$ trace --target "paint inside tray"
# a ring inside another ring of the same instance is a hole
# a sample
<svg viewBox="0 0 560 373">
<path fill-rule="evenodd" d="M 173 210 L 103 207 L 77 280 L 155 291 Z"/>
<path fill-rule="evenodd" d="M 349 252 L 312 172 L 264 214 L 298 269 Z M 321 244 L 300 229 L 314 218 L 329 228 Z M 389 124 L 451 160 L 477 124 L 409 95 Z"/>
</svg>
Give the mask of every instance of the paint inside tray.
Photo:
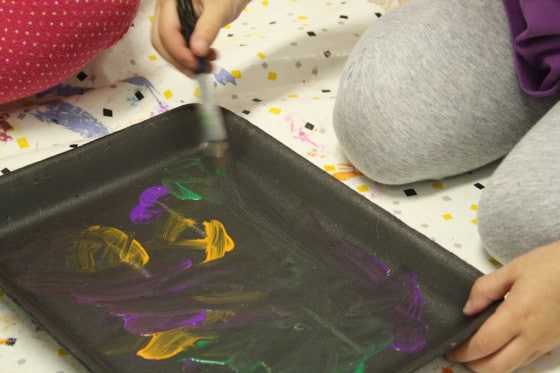
<svg viewBox="0 0 560 373">
<path fill-rule="evenodd" d="M 469 336 L 489 314 L 467 319 L 460 313 L 472 283 L 481 273 L 376 206 L 249 123 L 229 112 L 225 113 L 231 144 L 231 162 L 216 162 L 199 157 L 194 150 L 201 134 L 194 106 L 188 105 L 0 178 L 1 227 L 0 272 L 3 289 L 92 371 L 133 372 L 233 371 L 252 372 L 314 372 L 409 371 L 421 366 Z"/>
</svg>

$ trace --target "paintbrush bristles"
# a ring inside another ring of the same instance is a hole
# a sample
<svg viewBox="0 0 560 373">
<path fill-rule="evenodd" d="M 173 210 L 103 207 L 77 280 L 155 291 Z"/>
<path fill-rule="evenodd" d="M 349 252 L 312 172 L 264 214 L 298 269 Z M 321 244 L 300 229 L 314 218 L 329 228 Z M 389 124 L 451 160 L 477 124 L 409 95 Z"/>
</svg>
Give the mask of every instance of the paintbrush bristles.
<svg viewBox="0 0 560 373">
<path fill-rule="evenodd" d="M 228 141 L 216 141 L 212 142 L 209 142 L 204 145 L 203 154 L 208 157 L 223 158 L 227 157 L 229 149 L 229 145 Z"/>
<path fill-rule="evenodd" d="M 203 141 L 208 142 L 219 142 L 227 140 L 227 134 L 221 110 L 216 105 L 214 102 L 214 96 L 211 90 L 211 82 L 209 78 L 209 74 L 202 73 L 197 75 L 201 92 L 202 102 L 200 106 L 200 117 L 203 127 Z"/>
</svg>

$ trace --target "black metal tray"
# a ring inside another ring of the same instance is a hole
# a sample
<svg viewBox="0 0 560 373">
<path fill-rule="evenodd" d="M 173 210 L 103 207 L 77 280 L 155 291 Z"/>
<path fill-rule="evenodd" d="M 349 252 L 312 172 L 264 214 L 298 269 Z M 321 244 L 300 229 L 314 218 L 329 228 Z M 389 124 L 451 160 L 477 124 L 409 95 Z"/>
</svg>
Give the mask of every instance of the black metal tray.
<svg viewBox="0 0 560 373">
<path fill-rule="evenodd" d="M 224 110 L 231 144 L 231 162 L 222 163 L 199 157 L 195 151 L 201 134 L 194 105 L 187 105 L 60 155 L 0 177 L 0 286 L 92 372 L 127 372 L 237 371 L 246 372 L 393 372 L 414 370 L 467 338 L 485 319 L 491 310 L 475 318 L 463 317 L 461 310 L 478 271 L 359 195 L 242 118 Z"/>
</svg>

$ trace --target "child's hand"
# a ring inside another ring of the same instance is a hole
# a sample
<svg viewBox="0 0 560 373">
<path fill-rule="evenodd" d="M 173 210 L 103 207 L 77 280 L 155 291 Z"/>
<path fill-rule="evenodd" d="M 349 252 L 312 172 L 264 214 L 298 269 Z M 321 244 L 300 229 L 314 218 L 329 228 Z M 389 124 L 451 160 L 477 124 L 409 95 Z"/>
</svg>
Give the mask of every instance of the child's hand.
<svg viewBox="0 0 560 373">
<path fill-rule="evenodd" d="M 451 360 L 466 363 L 468 367 L 477 372 L 509 372 L 529 364 L 540 356 L 560 345 L 560 241 L 534 250 L 516 259 L 494 272 L 479 278 L 475 283 L 464 311 L 468 315 L 476 315 L 495 300 L 500 300 L 507 294 L 506 298 L 496 311 L 467 342 L 450 352 L 448 356 Z"/>
<path fill-rule="evenodd" d="M 193 0 L 193 6 L 198 19 L 190 41 L 190 50 L 181 33 L 181 27 L 177 12 L 177 5 L 175 0 L 157 0 L 155 10 L 155 17 L 151 32 L 151 42 L 158 53 L 177 68 L 189 76 L 194 77 L 199 67 L 196 56 L 203 57 L 210 61 L 216 60 L 216 52 L 210 48 L 221 28 L 237 18 L 249 0 Z"/>
</svg>

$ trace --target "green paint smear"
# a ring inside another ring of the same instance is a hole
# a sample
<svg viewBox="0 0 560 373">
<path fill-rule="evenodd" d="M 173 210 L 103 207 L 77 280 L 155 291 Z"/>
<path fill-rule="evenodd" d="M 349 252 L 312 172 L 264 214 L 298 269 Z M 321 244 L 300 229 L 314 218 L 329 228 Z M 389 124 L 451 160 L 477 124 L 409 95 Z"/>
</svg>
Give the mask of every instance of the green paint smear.
<svg viewBox="0 0 560 373">
<path fill-rule="evenodd" d="M 195 342 L 195 346 L 197 347 L 201 347 L 201 348 L 209 345 L 213 343 L 215 341 L 208 339 L 200 339 Z"/>
<path fill-rule="evenodd" d="M 225 198 L 221 189 L 216 185 L 217 181 L 227 174 L 226 169 L 219 167 L 215 167 L 208 164 L 200 157 L 183 157 L 175 160 L 169 164 L 164 169 L 164 176 L 162 182 L 168 189 L 173 196 L 181 200 L 191 200 L 198 201 L 205 200 L 209 202 L 220 204 L 224 203 Z"/>
<path fill-rule="evenodd" d="M 279 263 L 279 267 L 282 272 L 282 274 L 286 274 L 285 279 L 281 284 L 284 290 L 288 290 L 294 288 L 301 285 L 304 280 L 304 276 L 301 269 L 298 268 L 296 264 L 296 259 L 289 255 Z"/>
<path fill-rule="evenodd" d="M 167 188 L 172 195 L 177 198 L 181 200 L 194 200 L 199 201 L 203 199 L 203 197 L 175 181 L 163 180 L 163 183 Z"/>
<path fill-rule="evenodd" d="M 223 366 L 228 364 L 228 361 L 205 359 L 198 358 L 194 357 L 189 357 L 185 360 L 190 360 L 194 362 L 209 365 L 218 365 Z"/>
<path fill-rule="evenodd" d="M 395 338 L 391 337 L 376 346 L 375 345 L 373 351 L 364 358 L 359 362 L 357 368 L 352 372 L 357 373 L 364 373 L 366 370 L 366 364 L 368 360 L 389 346 L 394 340 L 394 339 Z"/>
<path fill-rule="evenodd" d="M 263 361 L 259 361 L 259 362 L 239 370 L 234 370 L 240 373 L 252 373 L 262 371 L 263 369 L 268 372 L 272 372 L 272 369 Z M 226 366 L 231 363 L 227 360 L 217 360 L 200 358 L 192 356 L 194 357 L 189 357 L 183 360 L 189 360 L 198 363 L 207 365 Z"/>
</svg>

